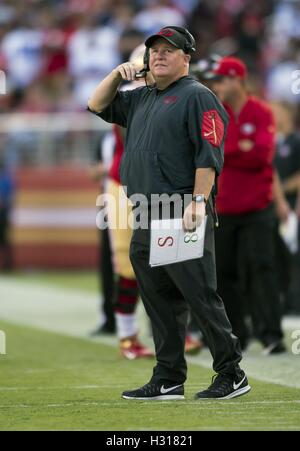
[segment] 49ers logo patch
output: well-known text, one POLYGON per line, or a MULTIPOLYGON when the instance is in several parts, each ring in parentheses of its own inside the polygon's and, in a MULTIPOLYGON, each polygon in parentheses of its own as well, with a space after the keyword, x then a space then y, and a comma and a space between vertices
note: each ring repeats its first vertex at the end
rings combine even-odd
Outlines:
POLYGON ((174 31, 170 30, 172 29, 166 28, 161 30, 156 34, 158 35, 168 37, 170 37, 174 35, 174 31))
POLYGON ((224 135, 224 124, 217 110, 211 110, 204 112, 202 122, 202 137, 206 140, 210 142, 214 147, 219 147, 223 139, 224 135))
POLYGON ((164 101, 164 104, 174 104, 176 103, 178 99, 177 96, 168 96, 166 97, 165 97, 163 101, 164 101))

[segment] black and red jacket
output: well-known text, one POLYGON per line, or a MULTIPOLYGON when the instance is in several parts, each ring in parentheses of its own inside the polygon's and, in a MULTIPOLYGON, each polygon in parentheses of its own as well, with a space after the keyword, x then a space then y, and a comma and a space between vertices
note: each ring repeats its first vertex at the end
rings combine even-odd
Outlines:
POLYGON ((139 193, 148 197, 152 194, 172 193, 188 194, 193 193, 196 168, 215 168, 217 175, 221 172, 223 164, 223 150, 228 117, 223 107, 213 93, 189 76, 184 76, 164 89, 142 87, 130 91, 118 92, 110 105, 100 113, 96 113, 99 117, 108 122, 117 124, 127 129, 125 148, 121 162, 120 173, 122 185, 127 185, 127 196, 139 193))

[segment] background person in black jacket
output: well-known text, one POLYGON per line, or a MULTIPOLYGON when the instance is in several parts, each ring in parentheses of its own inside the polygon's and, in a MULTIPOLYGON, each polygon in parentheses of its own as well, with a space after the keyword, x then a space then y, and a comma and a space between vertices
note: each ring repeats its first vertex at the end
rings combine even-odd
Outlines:
POLYGON ((292 261, 291 280, 289 285, 285 294, 285 311, 288 313, 300 313, 300 230, 299 226, 300 212, 300 136, 295 127, 294 117, 295 118, 293 106, 285 102, 273 102, 272 107, 276 121, 277 128, 276 153, 274 163, 282 183, 283 190, 291 209, 296 215, 298 219, 298 250, 293 255, 292 261))

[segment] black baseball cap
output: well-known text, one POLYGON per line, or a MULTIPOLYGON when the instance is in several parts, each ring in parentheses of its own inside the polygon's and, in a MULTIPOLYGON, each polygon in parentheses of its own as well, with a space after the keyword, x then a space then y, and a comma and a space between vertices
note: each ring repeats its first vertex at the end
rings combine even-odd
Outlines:
POLYGON ((155 40, 159 38, 163 38, 164 39, 174 46, 178 48, 183 50, 186 53, 190 53, 190 52, 195 50, 192 45, 187 46, 187 37, 186 35, 171 27, 167 27, 163 28, 157 33, 147 38, 145 42, 145 47, 150 48, 155 40))

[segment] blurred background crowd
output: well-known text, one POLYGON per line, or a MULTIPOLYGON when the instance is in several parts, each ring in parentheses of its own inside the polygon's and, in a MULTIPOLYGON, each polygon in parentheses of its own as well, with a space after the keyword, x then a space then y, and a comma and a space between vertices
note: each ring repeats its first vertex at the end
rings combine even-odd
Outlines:
POLYGON ((0 99, 1 112, 19 111, 32 112, 59 112, 84 110, 91 91, 100 79, 122 61, 127 60, 130 53, 147 36, 167 24, 187 27, 197 39, 197 50, 194 61, 213 53, 238 55, 246 61, 250 71, 250 80, 253 90, 260 92, 270 99, 281 99, 294 103, 299 102, 299 97, 291 92, 291 73, 300 67, 300 2, 295 0, 88 0, 0 0, 0 67, 8 76, 8 95, 0 99))

